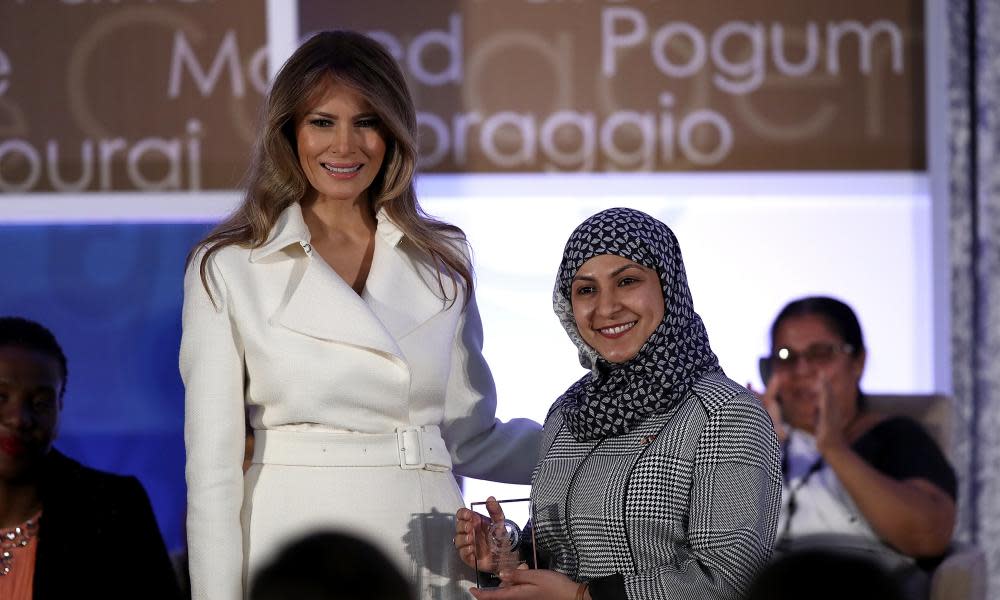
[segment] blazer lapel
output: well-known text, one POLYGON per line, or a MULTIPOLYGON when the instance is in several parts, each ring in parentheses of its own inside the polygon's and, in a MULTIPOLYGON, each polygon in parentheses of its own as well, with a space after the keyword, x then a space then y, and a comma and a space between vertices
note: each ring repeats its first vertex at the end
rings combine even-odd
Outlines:
POLYGON ((393 338, 365 302, 337 273, 318 257, 308 256, 306 267, 301 279, 277 317, 280 324, 292 330, 315 338, 371 348, 404 359, 403 354, 393 338))
MULTIPOLYGON (((415 258, 419 254, 405 251, 403 234, 380 212, 372 265, 363 294, 365 301, 394 339, 399 340, 444 309, 447 305, 440 291, 436 271, 428 262, 415 258)), ((445 289, 450 294, 454 293, 448 278, 444 278, 445 289)))
MULTIPOLYGON (((312 337, 370 348, 405 359, 404 355, 396 342, 442 310, 446 305, 439 289, 436 270, 416 253, 406 252, 403 233, 380 210, 378 220, 372 264, 362 296, 358 295, 343 279, 318 256, 298 255, 294 260, 306 260, 305 268, 297 284, 293 283, 289 299, 274 317, 278 322, 289 329, 312 337)), ((309 235, 299 208, 296 204, 288 208, 279 220, 269 241, 250 257, 252 261, 264 260, 286 246, 296 244, 308 249, 309 235)), ((451 295, 450 281, 445 277, 445 288, 451 295)))
POLYGON ((292 203, 279 217, 267 242, 251 252, 250 261, 287 260, 304 261, 304 269, 296 268, 292 272, 302 274, 296 283, 293 275, 288 299, 273 318, 279 323, 290 330, 319 339, 366 347, 402 358, 403 354, 389 333, 362 298, 329 266, 318 255, 314 256, 309 249, 310 236, 298 203, 292 203), (300 251, 282 252, 288 246, 299 246, 300 251))

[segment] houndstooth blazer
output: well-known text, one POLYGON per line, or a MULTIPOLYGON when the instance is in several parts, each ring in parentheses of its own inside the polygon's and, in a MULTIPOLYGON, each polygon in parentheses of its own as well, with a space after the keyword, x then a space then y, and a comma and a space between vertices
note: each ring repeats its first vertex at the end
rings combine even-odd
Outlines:
POLYGON ((545 422, 543 442, 544 455, 533 476, 534 527, 539 554, 547 558, 551 567, 577 581, 589 580, 594 600, 612 598, 651 599, 723 599, 739 597, 771 555, 780 505, 781 476, 779 447, 768 415, 749 392, 719 372, 707 374, 697 381, 682 401, 667 413, 652 415, 624 435, 578 443, 567 431, 557 402, 545 422))

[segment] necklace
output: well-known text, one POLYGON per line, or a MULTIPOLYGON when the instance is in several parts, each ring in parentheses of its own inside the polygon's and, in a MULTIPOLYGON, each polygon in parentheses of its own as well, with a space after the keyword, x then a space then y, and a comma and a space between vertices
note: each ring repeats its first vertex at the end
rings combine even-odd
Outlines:
POLYGON ((0 530, 0 576, 8 575, 12 570, 16 550, 26 547, 38 533, 38 519, 40 513, 30 518, 22 524, 9 529, 0 530))

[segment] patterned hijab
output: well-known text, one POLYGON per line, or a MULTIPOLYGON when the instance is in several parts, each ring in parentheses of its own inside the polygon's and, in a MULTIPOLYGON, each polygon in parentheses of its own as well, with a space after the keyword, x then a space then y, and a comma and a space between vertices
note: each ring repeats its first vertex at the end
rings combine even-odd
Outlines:
POLYGON ((566 243, 553 294, 554 309, 569 337, 578 348, 581 364, 592 371, 572 385, 557 401, 569 430, 577 441, 593 440, 625 433, 649 415, 666 412, 681 400, 693 383, 705 373, 721 370, 717 358, 711 349, 703 322, 694 310, 679 246, 673 232, 663 223, 640 211, 624 208, 612 208, 593 215, 576 228, 566 243), (619 255, 658 272, 664 296, 664 317, 635 357, 623 363, 609 363, 582 339, 576 325, 571 304, 572 279, 587 260, 603 254, 619 255))

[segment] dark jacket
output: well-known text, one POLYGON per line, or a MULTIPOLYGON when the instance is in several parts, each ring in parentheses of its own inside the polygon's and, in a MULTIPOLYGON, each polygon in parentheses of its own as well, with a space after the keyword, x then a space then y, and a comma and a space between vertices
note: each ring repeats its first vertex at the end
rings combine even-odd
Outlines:
POLYGON ((46 461, 41 486, 43 512, 41 517, 33 587, 34 600, 50 600, 88 597, 118 599, 175 600, 179 595, 176 577, 147 496, 140 482, 134 477, 117 475, 88 468, 52 449, 46 461))

